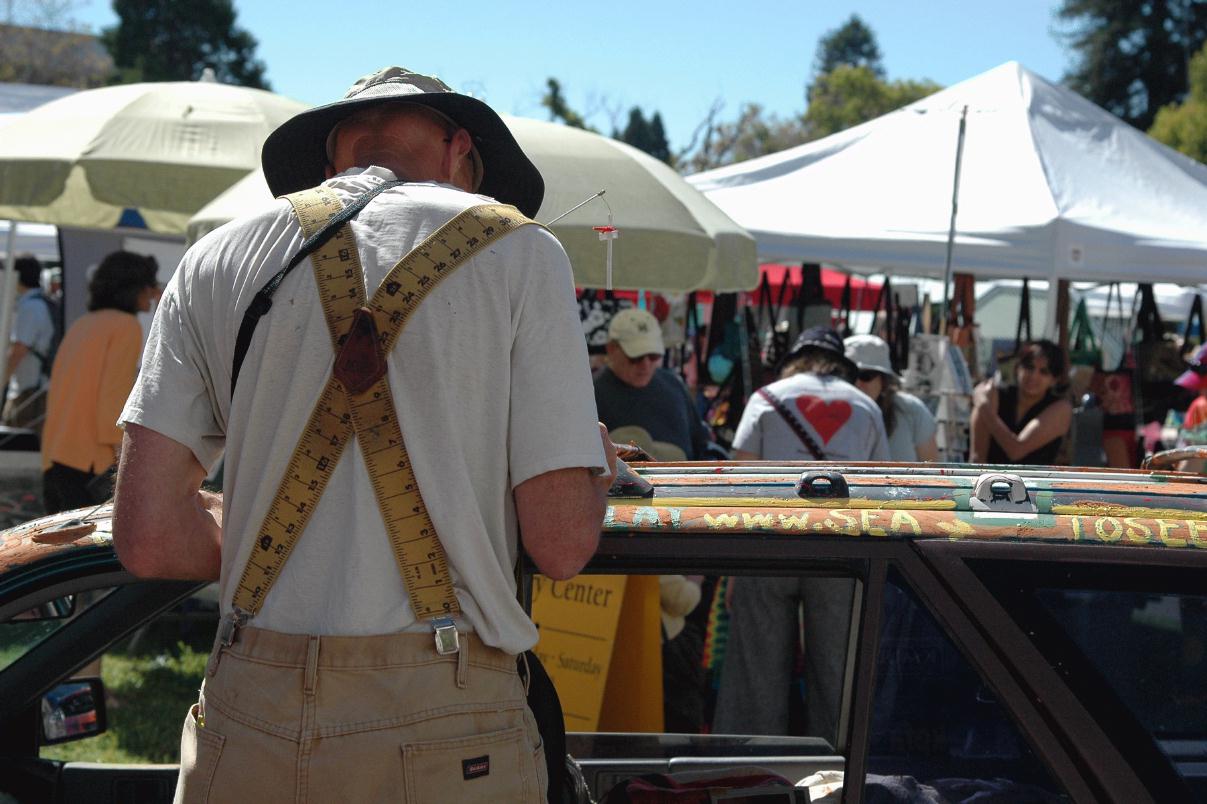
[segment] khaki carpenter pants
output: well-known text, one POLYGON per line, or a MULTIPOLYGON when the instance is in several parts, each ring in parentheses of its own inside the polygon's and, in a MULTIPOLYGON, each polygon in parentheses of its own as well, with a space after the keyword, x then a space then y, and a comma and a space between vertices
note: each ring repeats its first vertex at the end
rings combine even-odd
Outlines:
POLYGON ((349 637, 295 635, 242 627, 232 647, 216 646, 199 699, 186 716, 181 743, 181 770, 175 802, 322 802, 456 802, 542 802, 546 800, 547 773, 540 739, 513 656, 482 644, 473 634, 461 634, 461 653, 451 656, 438 656, 431 633, 349 637))

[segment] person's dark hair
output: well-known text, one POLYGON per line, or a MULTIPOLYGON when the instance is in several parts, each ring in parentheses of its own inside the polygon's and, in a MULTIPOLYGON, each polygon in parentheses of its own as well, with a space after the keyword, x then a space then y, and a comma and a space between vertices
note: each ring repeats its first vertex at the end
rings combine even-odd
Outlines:
POLYGON ((134 314, 139 311, 138 296, 144 288, 157 286, 157 262, 154 257, 125 251, 117 251, 107 255, 96 269, 89 285, 88 310, 115 309, 134 314))
POLYGON ((1034 366, 1036 358, 1042 358, 1046 361, 1048 369, 1055 380, 1055 390, 1061 390, 1067 385, 1067 367, 1064 352, 1057 344, 1049 340, 1042 339, 1025 343, 1020 351, 1017 365, 1030 367, 1034 366))
POLYGON ((42 267, 34 255, 24 254, 16 257, 14 263, 14 267, 18 275, 20 284, 29 288, 40 287, 40 283, 42 267))
POLYGON ((898 392, 898 382, 895 377, 881 373, 882 379, 881 393, 875 401, 880 409, 887 434, 891 436, 897 423, 895 404, 895 398, 898 392))
POLYGON ((815 348, 806 348, 798 355, 786 361, 781 370, 780 377, 781 379, 801 373, 810 373, 822 376, 833 376, 851 383, 853 376, 849 364, 840 356, 827 350, 815 348))
POLYGON ((1049 340, 1033 340, 1022 345, 1022 349, 1019 354, 1019 365, 1030 367, 1036 365, 1036 357, 1042 357, 1048 364, 1048 369, 1056 379, 1056 384, 1061 385, 1065 379, 1065 372, 1068 367, 1065 364, 1065 355, 1059 346, 1049 340))

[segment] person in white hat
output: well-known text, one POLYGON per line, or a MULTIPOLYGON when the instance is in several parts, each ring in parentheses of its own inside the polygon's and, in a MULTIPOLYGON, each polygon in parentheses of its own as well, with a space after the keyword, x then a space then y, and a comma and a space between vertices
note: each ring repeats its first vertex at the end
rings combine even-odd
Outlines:
POLYGON ((891 459, 899 462, 936 461, 938 457, 936 438, 937 423, 926 404, 916 397, 899 389, 900 376, 892 369, 888 344, 877 335, 851 335, 844 339, 845 356, 856 365, 855 385, 877 403, 883 415, 891 459))
POLYGON ((605 366, 597 372, 594 382, 595 396, 599 419, 609 430, 614 441, 621 443, 636 443, 657 460, 700 460, 706 456, 711 437, 708 427, 702 419, 684 382, 675 372, 661 367, 665 350, 660 323, 654 315, 640 308, 628 308, 618 312, 609 324, 605 366))
MULTIPOLYGON (((200 698, 185 721, 177 801, 545 801, 548 771, 516 658, 536 643, 537 631, 516 598, 514 572, 521 544, 544 575, 565 579, 577 573, 595 551, 615 464, 615 451, 597 423, 569 262, 553 234, 523 221, 540 207, 544 182, 499 116, 480 100, 454 92, 435 78, 392 66, 358 80, 343 100, 303 112, 278 128, 263 145, 263 171, 275 196, 322 186, 325 196, 358 213, 344 228, 354 241, 285 275, 305 240, 293 203, 284 199, 208 235, 186 254, 158 308, 138 381, 120 420, 126 428, 114 516, 114 540, 120 560, 134 576, 220 581, 221 625, 200 698), (348 331, 332 339, 319 286, 359 270, 369 304, 354 311, 348 331), (445 233, 448 257, 434 259, 425 239, 456 216, 497 200, 518 208, 489 213, 475 236, 445 233), (397 423, 408 454, 373 480, 360 441, 397 423), (295 449, 310 432, 341 432, 349 420, 359 428, 336 458, 295 449), (416 306, 387 353, 380 338, 397 319, 382 312, 388 296, 416 306), (224 495, 201 493, 198 486, 225 449, 224 495), (249 588, 243 574, 283 553, 289 560, 249 588), (422 280, 412 279, 385 280, 408 253, 422 280), (384 380, 394 410, 373 410, 372 428, 359 417, 382 398, 384 380), (332 392, 358 416, 330 415, 339 408, 315 405, 332 392), (417 563, 392 547, 410 540, 425 545, 417 563), (390 504, 379 486, 407 496, 406 508, 390 504), (439 588, 440 606, 416 597, 426 587, 439 588), (285 527, 267 513, 310 518, 285 527), (321 476, 327 485, 315 502, 306 495, 321 476)), ((298 201, 302 211, 334 204, 298 201)))

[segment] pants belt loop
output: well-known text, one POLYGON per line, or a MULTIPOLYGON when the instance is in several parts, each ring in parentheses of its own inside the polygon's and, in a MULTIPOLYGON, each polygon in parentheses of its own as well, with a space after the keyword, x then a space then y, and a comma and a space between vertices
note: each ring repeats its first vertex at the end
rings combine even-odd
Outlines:
POLYGON ((317 685, 317 679, 318 661, 321 637, 317 636, 312 636, 308 638, 306 664, 304 678, 304 690, 307 695, 313 695, 317 685))
POLYGON ((467 659, 469 639, 461 640, 460 649, 457 654, 457 661, 456 684, 459 689, 467 689, 467 683, 468 657, 467 659))
POLYGON ((523 668, 522 677, 522 681, 526 697, 529 693, 530 689, 531 675, 531 669, 529 665, 527 651, 519 653, 519 660, 523 668))

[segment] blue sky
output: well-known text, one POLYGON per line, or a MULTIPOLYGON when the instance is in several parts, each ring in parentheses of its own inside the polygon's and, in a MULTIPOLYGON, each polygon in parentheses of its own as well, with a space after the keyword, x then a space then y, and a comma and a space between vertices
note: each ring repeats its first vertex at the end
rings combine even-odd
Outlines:
MULTIPOLYGON (((273 90, 313 105, 337 99, 356 78, 390 63, 437 74, 455 88, 484 98, 500 111, 545 119, 540 100, 548 76, 558 77, 571 104, 604 132, 625 119, 631 105, 662 113, 673 149, 683 148, 716 99, 725 102, 722 119, 734 118, 743 102, 757 102, 779 117, 800 113, 818 39, 856 13, 875 31, 889 79, 930 79, 947 86, 1014 59, 1055 82, 1070 68, 1068 49, 1053 35, 1058 0, 932 0, 920 5, 891 0, 858 3, 748 2, 672 2, 617 0, 609 3, 543 2, 380 3, 367 0, 295 0, 289 3, 237 0, 238 23, 257 37, 273 90)), ((107 0, 79 0, 72 11, 76 20, 96 30, 117 22, 107 0)))

